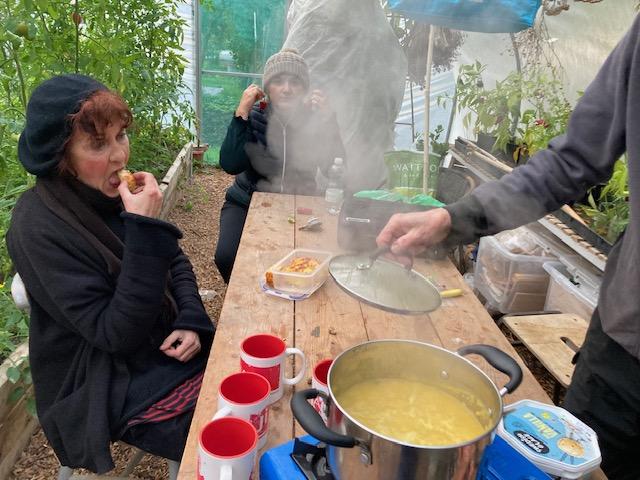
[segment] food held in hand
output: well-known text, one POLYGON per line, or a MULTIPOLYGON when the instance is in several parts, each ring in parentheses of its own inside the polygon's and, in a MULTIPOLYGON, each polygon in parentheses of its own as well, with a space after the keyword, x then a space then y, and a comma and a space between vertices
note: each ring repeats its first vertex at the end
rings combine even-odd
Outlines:
POLYGON ((127 183, 130 192, 134 192, 137 187, 137 183, 133 175, 130 171, 126 169, 121 169, 123 170, 118 171, 118 176, 120 180, 127 183))
MULTIPOLYGON (((319 267, 320 263, 315 258, 309 257, 295 257, 287 264, 279 268, 278 271, 286 273, 311 274, 319 267)), ((267 271, 265 275, 265 280, 267 285, 273 288, 274 287, 273 280, 273 275, 272 271, 267 271)))

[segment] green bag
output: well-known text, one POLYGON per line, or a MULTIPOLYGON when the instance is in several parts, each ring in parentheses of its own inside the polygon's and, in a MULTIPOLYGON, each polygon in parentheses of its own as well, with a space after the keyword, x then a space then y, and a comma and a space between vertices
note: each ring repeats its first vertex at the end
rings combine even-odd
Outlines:
MULTIPOLYGON (((389 173, 388 186, 391 189, 399 188, 414 189, 422 189, 423 183, 424 156, 423 152, 404 150, 400 150, 385 153, 384 158, 389 173)), ((429 191, 435 191, 441 159, 440 155, 433 153, 429 153, 429 191)))

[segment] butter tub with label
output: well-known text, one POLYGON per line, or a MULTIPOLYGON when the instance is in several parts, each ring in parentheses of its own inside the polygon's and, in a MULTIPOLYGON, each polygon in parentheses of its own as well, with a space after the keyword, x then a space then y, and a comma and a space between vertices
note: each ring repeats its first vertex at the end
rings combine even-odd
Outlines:
POLYGON ((601 456, 596 435, 593 430, 564 409, 532 400, 522 400, 506 407, 501 421, 498 427, 498 435, 524 456, 546 473, 566 479, 578 479, 599 467, 601 456))

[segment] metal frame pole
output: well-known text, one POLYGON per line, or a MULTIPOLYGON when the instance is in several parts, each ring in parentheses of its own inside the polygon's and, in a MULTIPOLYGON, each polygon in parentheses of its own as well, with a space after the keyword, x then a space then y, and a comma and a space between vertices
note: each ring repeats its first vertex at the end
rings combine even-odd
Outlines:
POLYGON ((192 0, 192 4, 194 15, 194 37, 195 59, 196 64, 194 69, 196 78, 195 85, 195 112, 197 121, 196 124, 196 137, 199 144, 201 138, 202 120, 202 82, 201 78, 202 74, 202 62, 200 34, 201 33, 200 22, 200 0, 192 0))
POLYGON ((429 155, 430 145, 429 141, 430 105, 431 77, 433 50, 433 44, 435 25, 429 25, 429 31, 427 57, 426 68, 424 97, 425 95, 425 106, 423 135, 424 145, 423 170, 423 192, 427 194, 431 193, 428 186, 430 173, 429 172, 429 155))

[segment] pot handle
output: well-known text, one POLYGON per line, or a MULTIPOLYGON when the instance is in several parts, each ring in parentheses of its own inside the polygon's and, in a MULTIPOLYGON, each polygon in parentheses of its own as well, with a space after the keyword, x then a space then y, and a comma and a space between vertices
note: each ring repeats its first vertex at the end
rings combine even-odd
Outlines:
POLYGON ((523 376, 522 370, 516 361, 510 356, 498 348, 489 345, 481 344, 475 344, 462 347, 456 352, 463 357, 470 354, 477 354, 483 357, 489 364, 509 377, 509 381, 500 391, 500 395, 503 396, 507 393, 513 392, 521 383, 523 376))
POLYGON ((312 399, 325 394, 316 389, 307 389, 296 392, 292 397, 290 403, 293 415, 306 432, 320 441, 330 445, 346 448, 353 448, 357 443, 356 438, 337 433, 327 427, 320 415, 307 400, 312 399))

